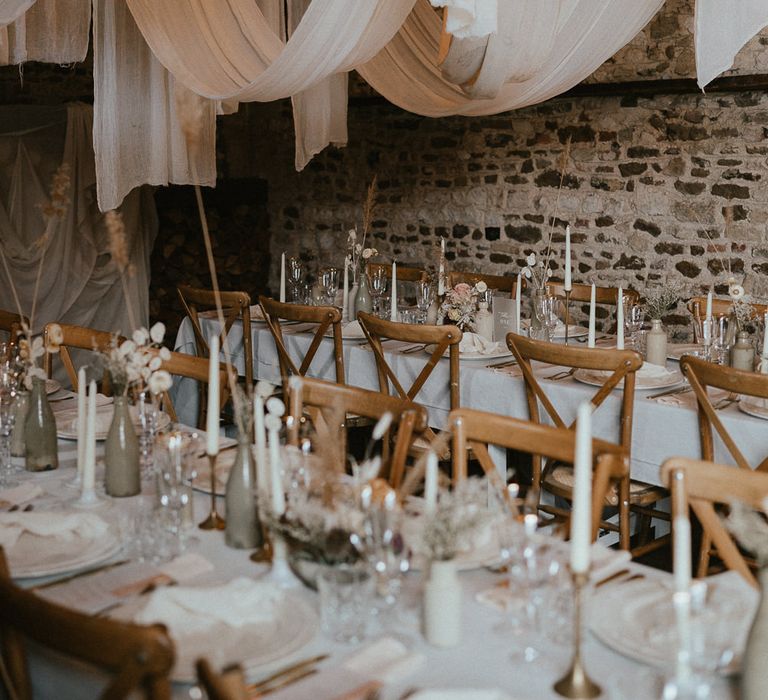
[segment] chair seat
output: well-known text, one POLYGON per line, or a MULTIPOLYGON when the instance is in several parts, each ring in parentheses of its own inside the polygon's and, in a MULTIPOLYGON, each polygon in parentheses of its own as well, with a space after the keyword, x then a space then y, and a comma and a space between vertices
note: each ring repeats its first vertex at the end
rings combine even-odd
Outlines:
MULTIPOLYGON (((556 495, 570 500, 574 481, 574 473, 572 465, 558 464, 546 471, 543 481, 544 488, 556 495)), ((649 505, 654 503, 667 495, 665 489, 639 481, 630 480, 630 504, 635 505, 649 505)), ((605 500, 606 505, 614 507, 618 506, 618 491, 615 484, 608 490, 605 500)))

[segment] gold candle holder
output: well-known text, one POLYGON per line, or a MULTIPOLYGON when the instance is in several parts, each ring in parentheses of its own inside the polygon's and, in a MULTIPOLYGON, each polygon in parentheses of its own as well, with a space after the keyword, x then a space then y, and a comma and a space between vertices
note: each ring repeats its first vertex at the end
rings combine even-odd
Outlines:
POLYGON ((602 691, 600 687, 590 679, 583 665, 581 653, 582 631, 582 618, 583 590, 589 580, 589 572, 572 572, 572 576, 574 595, 574 651, 571 666, 565 675, 554 684, 553 688, 560 696, 575 699, 589 699, 599 697, 602 691))
POLYGON ((215 466, 218 455, 208 455, 210 469, 211 509, 207 518, 199 524, 199 528, 205 530, 224 530, 226 526, 226 520, 217 513, 216 502, 216 489, 215 466))
POLYGON ((565 345, 567 346, 569 343, 569 327, 570 323, 569 308, 570 304, 571 290, 567 290, 564 292, 565 296, 565 345))

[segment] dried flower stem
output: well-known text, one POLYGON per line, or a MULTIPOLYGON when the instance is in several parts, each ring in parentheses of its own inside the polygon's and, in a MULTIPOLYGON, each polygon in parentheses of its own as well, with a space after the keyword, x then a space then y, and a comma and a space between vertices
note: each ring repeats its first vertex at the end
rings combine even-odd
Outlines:
POLYGON ((366 198, 363 209, 363 244, 364 246, 365 237, 369 230, 372 222, 374 209, 376 204, 377 184, 377 177, 375 174, 368 188, 366 198))
POLYGON ((108 231, 110 255, 118 270, 130 326, 131 333, 138 328, 132 306, 126 277, 126 273, 131 274, 124 224, 121 214, 114 209, 105 213, 105 224, 108 231))
POLYGON ((559 207, 559 201, 564 182, 568 160, 570 155, 572 137, 569 134, 562 157, 560 172, 560 177, 553 214, 551 218, 551 223, 547 246, 547 255, 544 266, 544 271, 548 270, 552 254, 552 241, 555 224, 559 207))

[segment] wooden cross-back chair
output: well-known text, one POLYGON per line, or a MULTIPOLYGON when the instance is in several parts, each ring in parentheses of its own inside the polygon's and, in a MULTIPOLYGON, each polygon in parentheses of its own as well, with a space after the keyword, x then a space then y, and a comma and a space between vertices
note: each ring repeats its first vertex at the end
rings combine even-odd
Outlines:
MULTIPOLYGON (((74 391, 78 391, 78 371, 74 364, 71 350, 78 349, 92 353, 107 351, 115 341, 118 345, 126 339, 121 336, 117 336, 113 333, 74 325, 49 323, 45 326, 43 334, 44 343, 47 345, 52 326, 58 325, 61 330, 63 340, 57 354, 65 369, 68 378, 74 391)), ((44 370, 49 378, 53 373, 53 359, 56 355, 45 353, 44 358, 44 370)))
MULTIPOLYGON (((473 286, 479 282, 485 282, 489 289, 507 293, 513 298, 516 296, 517 281, 517 277, 487 274, 454 270, 451 270, 448 274, 448 286, 453 287, 460 283, 465 283, 473 286)), ((526 280, 521 277, 521 288, 523 292, 526 288, 526 280)))
MULTIPOLYGON (((618 301, 618 287, 610 287, 596 286, 596 304, 616 306, 618 301)), ((585 303, 589 303, 591 298, 591 285, 578 283, 573 283, 570 298, 572 302, 585 303)), ((547 282, 547 287, 552 295, 564 299, 565 295, 564 283, 562 281, 552 280, 547 282)), ((631 289, 623 289, 623 298, 630 301, 634 305, 638 304, 640 300, 639 293, 631 289)))
POLYGON ((37 644, 106 671, 111 675, 111 681, 100 697, 112 699, 135 697, 134 691, 140 690, 148 700, 171 700, 171 686, 169 675, 175 659, 174 644, 162 625, 143 626, 82 614, 49 602, 37 596, 34 591, 20 588, 11 580, 4 552, 0 546, 0 652, 7 678, 0 677, 0 687, 9 682, 12 690, 6 689, 7 697, 19 700, 32 700, 33 690, 26 655, 25 640, 30 640, 37 644))
MULTIPOLYGON (((486 412, 463 408, 451 412, 448 421, 448 428, 452 434, 453 475, 455 481, 467 478, 468 447, 489 478, 497 487, 504 488, 505 484, 498 472, 489 454, 488 445, 494 445, 558 461, 572 464, 575 457, 576 436, 575 431, 560 427, 554 427, 486 412)), ((628 477, 628 460, 626 452, 618 445, 593 438, 592 447, 594 466, 592 500, 592 539, 596 538, 600 527, 603 508, 610 488, 628 477)))
POLYGON ((19 314, 0 309, 0 331, 8 332, 8 343, 12 346, 17 344, 18 340, 18 336, 21 331, 23 326, 29 327, 29 319, 19 314))
MULTIPOLYGON (((238 319, 242 322, 243 336, 243 356, 245 368, 245 381, 247 386, 252 386, 254 377, 253 352, 251 330, 251 299, 249 294, 243 291, 221 291, 219 295, 224 318, 224 325, 220 333, 220 347, 225 348, 224 342, 234 324, 238 319)), ((183 285, 179 285, 177 291, 181 302, 192 324, 195 339, 197 356, 208 358, 210 353, 208 339, 203 331, 199 313, 216 309, 216 295, 214 291, 183 285)))
MULTIPOLYGON (((372 349, 376 365, 380 392, 389 395, 393 391, 399 397, 413 401, 432 374, 446 351, 448 351, 449 367, 449 401, 451 410, 460 407, 459 346, 463 333, 458 327, 450 325, 441 325, 437 326, 391 322, 363 312, 358 312, 358 319, 372 349), (388 339, 434 346, 422 369, 407 389, 403 385, 386 360, 382 344, 382 339, 388 339)), ((428 427, 424 434, 427 439, 432 439, 435 435, 428 427)))
MULTIPOLYGON (((642 358, 637 352, 630 350, 593 349, 567 346, 529 339, 511 332, 507 337, 507 344, 517 360, 523 376, 530 419, 537 424, 548 418, 556 427, 574 429, 575 421, 569 425, 565 423, 533 370, 531 362, 535 361, 552 364, 541 378, 558 373, 558 368, 597 370, 610 373, 591 398, 591 402, 597 410, 616 388, 621 391, 621 405, 619 413, 619 444, 630 459, 635 388, 635 372, 642 366, 642 358)), ((647 530, 651 517, 663 517, 660 512, 649 509, 652 504, 665 497, 665 490, 630 479, 628 473, 619 483, 617 489, 611 491, 605 505, 618 509, 618 528, 608 521, 601 524, 605 529, 618 530, 620 545, 623 549, 630 549, 630 509, 640 513, 643 529, 647 530)), ((572 468, 550 459, 543 466, 541 456, 533 455, 533 488, 542 488, 566 500, 571 498, 572 468)), ((558 519, 568 514, 559 507, 541 504, 540 509, 558 519)), ((632 549, 634 556, 639 555, 662 544, 658 539, 649 544, 643 543, 632 549)))
MULTIPOLYGON (((170 357, 162 362, 161 368, 167 371, 173 376, 185 377, 195 380, 201 388, 196 428, 205 430, 207 419, 207 404, 205 388, 209 380, 209 359, 178 352, 170 352, 170 357)), ((234 369, 229 373, 225 364, 220 362, 219 381, 220 413, 231 396, 231 382, 236 381, 237 377, 234 369)), ((177 412, 168 391, 163 393, 162 400, 162 406, 173 422, 178 422, 177 412)), ((150 353, 159 354, 159 349, 151 349, 150 353)))
MULTIPOLYGON (((697 517, 708 540, 714 544, 720 558, 728 569, 737 571, 751 584, 757 588, 757 581, 746 559, 724 525, 719 514, 719 507, 729 505, 736 501, 741 501, 751 509, 763 512, 765 500, 768 496, 768 473, 740 469, 707 461, 676 457, 665 461, 660 470, 662 483, 666 483, 672 493, 673 515, 687 515, 689 506, 697 517)), ((706 575, 697 571, 698 576, 706 575)))
POLYGON ((415 437, 422 434, 427 429, 427 414, 426 409, 410 400, 383 394, 379 392, 313 379, 293 376, 289 380, 288 400, 290 421, 288 432, 288 442, 297 446, 299 442, 299 426, 303 416, 308 415, 318 435, 319 441, 333 463, 342 471, 346 463, 348 418, 362 417, 376 422, 386 413, 392 414, 392 426, 383 440, 381 472, 395 489, 399 488, 405 468, 408 454, 415 437))
MULTIPOLYGON (((715 461, 714 433, 717 434, 736 465, 743 470, 768 472, 768 455, 757 465, 751 465, 745 457, 736 442, 724 426, 713 403, 708 396, 708 387, 728 391, 727 400, 737 401, 739 395, 746 395, 758 398, 768 399, 768 375, 739 370, 719 365, 685 354, 681 359, 681 367, 696 397, 702 460, 715 461)), ((698 575, 703 576, 708 569, 711 552, 711 543, 705 534, 703 538, 697 567, 698 575)))
MULTIPOLYGON (((687 302, 686 306, 695 321, 700 321, 705 319, 707 298, 706 296, 694 296, 687 302)), ((733 312, 733 302, 729 299, 718 299, 714 298, 712 304, 712 311, 713 317, 717 320, 727 317, 733 312)), ((753 309, 756 317, 761 319, 768 310, 768 305, 756 303, 749 304, 753 309)), ((701 339, 698 336, 698 325, 694 322, 694 340, 701 343, 701 339)))
POLYGON ((333 335, 335 376, 336 383, 345 384, 341 319, 341 310, 332 306, 316 306, 282 303, 260 295, 259 301, 268 327, 275 341, 283 384, 285 385, 290 376, 305 376, 311 365, 326 333, 330 329, 333 335), (281 324, 281 320, 293 322, 311 323, 316 325, 311 343, 298 366, 286 348, 281 324))
MULTIPOLYGON (((428 276, 426 270, 422 268, 415 267, 401 266, 398 263, 397 270, 397 278, 399 282, 409 282, 428 281, 428 276)), ((367 273, 371 276, 377 269, 383 269, 387 277, 391 280, 392 269, 391 265, 380 263, 368 263, 366 267, 367 273)))

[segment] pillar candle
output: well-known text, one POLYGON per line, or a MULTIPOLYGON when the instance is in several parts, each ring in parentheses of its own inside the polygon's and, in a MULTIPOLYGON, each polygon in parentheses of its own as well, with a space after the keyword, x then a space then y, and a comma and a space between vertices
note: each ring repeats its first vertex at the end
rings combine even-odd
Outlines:
POLYGON ((219 336, 212 336, 210 344, 209 369, 208 398, 207 396, 207 421, 206 425, 207 439, 207 455, 212 456, 218 455, 219 450, 219 414, 220 410, 219 399, 219 336))
POLYGON ((686 514, 677 514, 673 520, 673 558, 675 590, 678 592, 688 592, 690 587, 691 577, 691 527, 689 519, 686 514))
POLYGON ((515 309, 515 331, 517 334, 521 334, 521 299, 522 277, 520 272, 518 272, 517 277, 516 286, 515 309))
POLYGON ((623 298, 623 290, 621 285, 618 290, 617 307, 616 317, 617 319, 617 338, 616 349, 624 349, 624 321, 623 298))
POLYGON ((445 294, 445 239, 441 237, 441 251, 438 272, 438 288, 437 293, 440 298, 445 294))
POLYGON ((424 511, 425 515, 430 515, 435 513, 437 506, 438 467, 438 461, 437 456, 434 452, 430 452, 427 457, 424 487, 424 511))
POLYGON ((592 450, 591 419, 592 405, 588 402, 583 402, 578 408, 575 445, 574 476, 571 527, 571 568, 574 573, 583 573, 588 570, 590 561, 592 480, 592 450))
POLYGON ((349 289, 348 268, 349 266, 347 258, 345 256, 344 263, 343 286, 342 309, 342 321, 344 322, 348 321, 348 301, 349 289))
POLYGON ((591 284, 590 297, 589 322, 588 327, 588 348, 595 348, 596 344, 595 323, 596 325, 596 288, 594 283, 591 284))
POLYGON ((285 257, 285 252, 283 252, 281 256, 280 288, 280 294, 279 301, 284 304, 286 300, 286 280, 285 257))
POLYGON ((80 479, 82 477, 84 466, 86 439, 86 393, 87 385, 85 368, 81 367, 78 372, 77 411, 77 474, 80 479))
POLYGON ((281 474, 279 444, 279 433, 281 422, 278 416, 273 415, 269 415, 266 420, 266 425, 268 433, 270 477, 271 497, 272 506, 274 515, 279 517, 285 513, 285 496, 283 489, 281 474))
POLYGON ((266 493, 269 481, 269 472, 267 464, 266 434, 264 420, 264 398, 255 392, 253 400, 254 422, 254 435, 257 475, 257 488, 260 493, 266 493))
POLYGON ((84 461, 82 481, 82 494, 93 493, 95 486, 95 451, 96 443, 95 432, 96 410, 96 396, 97 392, 95 380, 91 380, 89 387, 86 416, 85 444, 84 451, 84 461))
POLYGON ((393 262, 392 267, 391 288, 390 319, 393 323, 398 321, 398 313, 397 306, 398 302, 397 297, 397 275, 396 262, 393 262))
POLYGON ((572 291, 572 272, 571 268, 572 264, 571 257, 571 235, 569 224, 566 228, 565 239, 565 252, 564 285, 564 291, 572 291))

